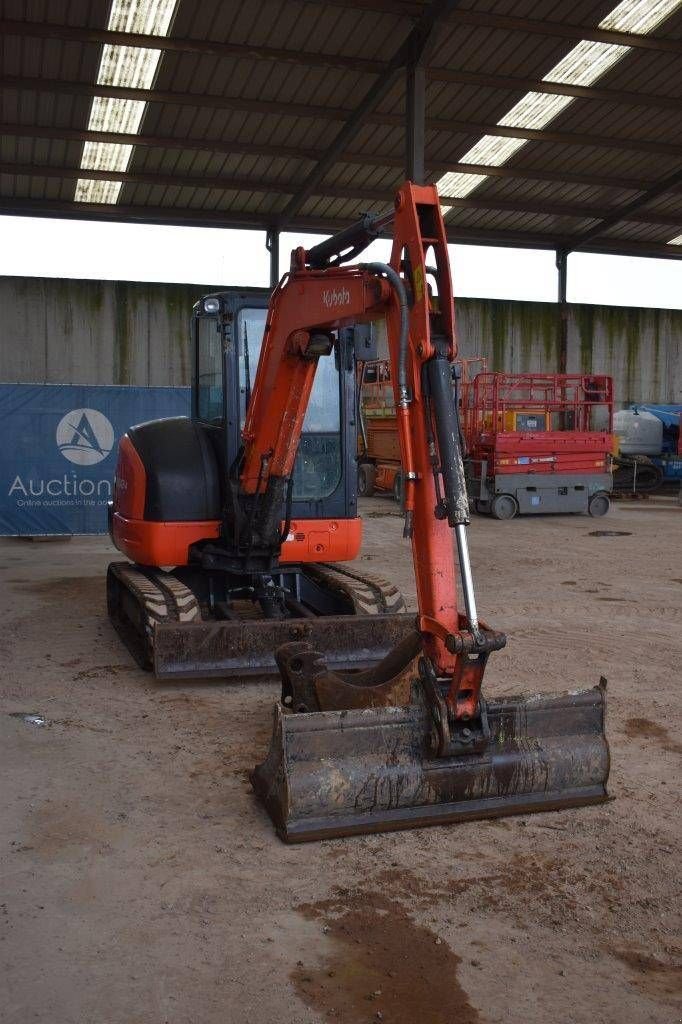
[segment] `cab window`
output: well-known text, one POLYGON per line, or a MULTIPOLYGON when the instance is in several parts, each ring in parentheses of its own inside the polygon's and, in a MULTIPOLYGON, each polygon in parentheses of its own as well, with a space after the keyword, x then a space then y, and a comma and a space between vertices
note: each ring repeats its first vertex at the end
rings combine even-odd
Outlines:
POLYGON ((222 339, 218 318, 205 316, 197 318, 197 407, 198 418, 207 423, 218 424, 222 423, 223 417, 222 339))
MULTIPOLYGON (((315 380, 305 418, 294 470, 293 500, 317 500, 331 495, 341 481, 342 465, 340 410, 340 378, 333 351, 329 356, 324 356, 319 359, 315 380)), ((267 315, 266 309, 246 309, 240 311, 238 318, 240 425, 243 426, 248 398, 253 388, 267 315)))

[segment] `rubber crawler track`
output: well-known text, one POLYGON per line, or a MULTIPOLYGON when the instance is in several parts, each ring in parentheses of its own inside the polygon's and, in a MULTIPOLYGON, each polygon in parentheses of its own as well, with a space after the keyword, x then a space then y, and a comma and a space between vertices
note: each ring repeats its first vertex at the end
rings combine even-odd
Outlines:
MULTIPOLYGON (((118 562, 109 564, 107 579, 107 594, 108 612, 112 623, 139 665, 150 671, 153 665, 154 645, 155 624, 171 621, 189 623, 203 620, 201 606, 195 594, 173 574, 164 570, 138 566, 128 562, 118 562)), ((404 613, 406 609, 402 594, 394 584, 373 574, 359 572, 344 565, 319 564, 304 567, 304 571, 320 585, 350 600, 355 614, 363 615, 404 613)))

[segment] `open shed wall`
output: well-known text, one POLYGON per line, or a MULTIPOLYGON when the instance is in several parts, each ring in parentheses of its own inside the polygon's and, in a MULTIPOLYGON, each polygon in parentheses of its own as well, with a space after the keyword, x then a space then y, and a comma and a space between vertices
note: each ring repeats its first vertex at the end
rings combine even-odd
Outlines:
MULTIPOLYGON (((567 372, 609 373, 614 379, 614 393, 618 404, 642 401, 665 403, 679 401, 682 394, 682 310, 671 310, 579 304, 568 304, 567 372)), ((555 304, 481 299, 461 299, 457 304, 460 353, 465 356, 486 355, 490 370, 556 372, 559 366, 558 329, 559 310, 555 304)))
MULTIPOLYGON (((216 286, 12 277, 0 277, 0 381, 25 382, 174 386, 190 384, 189 321, 195 299, 216 286)), ((618 404, 634 401, 673 402, 682 400, 682 311, 568 304, 568 371, 606 372, 613 376, 618 404)), ((459 343, 462 356, 485 355, 492 370, 555 372, 558 367, 558 307, 551 303, 462 298, 457 301, 459 343)))

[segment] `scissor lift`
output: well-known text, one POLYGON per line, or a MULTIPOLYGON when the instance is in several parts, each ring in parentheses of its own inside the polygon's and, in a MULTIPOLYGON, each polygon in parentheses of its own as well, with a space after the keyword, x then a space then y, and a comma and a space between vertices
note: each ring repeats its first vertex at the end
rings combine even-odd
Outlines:
POLYGON ((463 392, 462 420, 468 455, 468 488, 476 511, 509 520, 519 513, 588 513, 594 516, 605 515, 610 506, 609 495, 612 489, 611 455, 614 450, 612 378, 604 375, 519 373, 478 373, 463 392))

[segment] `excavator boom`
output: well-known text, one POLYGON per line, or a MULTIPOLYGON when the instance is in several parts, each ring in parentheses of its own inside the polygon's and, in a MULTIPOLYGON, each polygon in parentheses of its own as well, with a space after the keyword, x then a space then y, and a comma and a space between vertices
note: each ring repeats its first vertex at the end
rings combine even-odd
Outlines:
POLYGON ((321 654, 304 641, 284 644, 276 656, 284 684, 269 755, 251 777, 284 838, 292 840, 592 802, 605 799, 609 753, 603 731, 604 687, 547 698, 508 698, 502 703, 484 700, 481 687, 488 656, 505 645, 506 637, 479 621, 466 533, 469 516, 457 411, 452 388, 452 365, 457 353, 453 301, 446 237, 435 186, 418 186, 408 182, 396 194, 391 262, 340 266, 345 251, 356 255, 375 232, 367 221, 309 252, 294 250, 290 273, 272 295, 260 361, 244 428, 237 503, 246 532, 236 530, 236 551, 256 552, 260 563, 276 565, 295 455, 318 361, 331 348, 333 330, 382 317, 386 320, 404 481, 405 537, 411 540, 418 604, 416 628, 377 668, 346 675, 329 671, 321 654))

